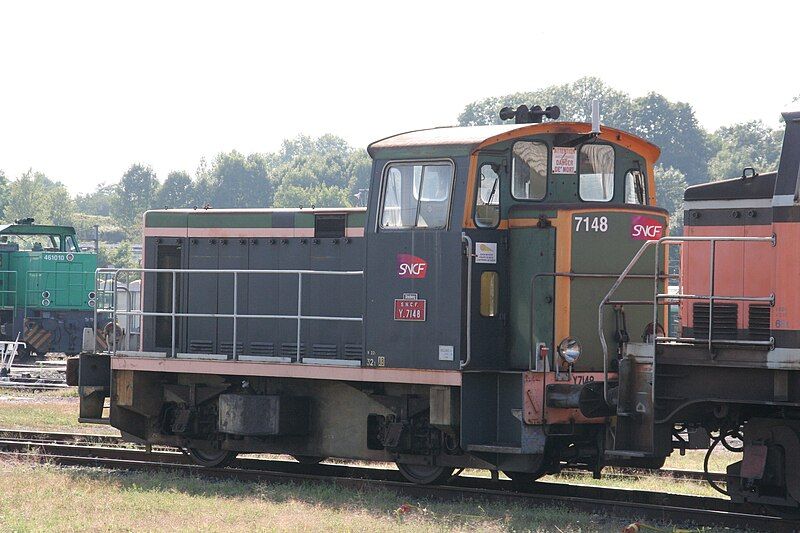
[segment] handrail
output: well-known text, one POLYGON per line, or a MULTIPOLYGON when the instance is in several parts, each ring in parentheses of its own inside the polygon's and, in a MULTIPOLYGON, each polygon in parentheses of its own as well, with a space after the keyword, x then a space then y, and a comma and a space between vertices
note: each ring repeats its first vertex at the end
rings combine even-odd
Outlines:
POLYGON ((459 363, 460 369, 464 369, 471 361, 471 318, 472 310, 471 306, 472 298, 472 264, 473 260, 472 256, 473 242, 470 236, 462 231, 462 244, 466 244, 467 248, 467 273, 466 306, 466 338, 465 342, 466 352, 466 356, 465 360, 459 363))
POLYGON ((713 341, 713 304, 714 300, 727 301, 762 301, 774 304, 774 294, 767 296, 716 296, 714 288, 716 242, 769 242, 774 246, 777 238, 773 235, 769 237, 701 236, 685 236, 663 237, 657 240, 647 240, 640 248, 601 301, 598 310, 598 330, 603 354, 604 392, 604 400, 610 404, 608 393, 608 373, 609 355, 603 327, 603 312, 605 307, 613 302, 611 298, 647 250, 651 247, 655 247, 653 280, 654 284, 653 300, 649 302, 632 302, 633 304, 653 305, 652 333, 651 338, 654 354, 656 342, 663 341, 680 340, 697 342, 697 338, 693 339, 679 337, 675 338, 665 336, 659 337, 657 333, 658 317, 658 308, 661 300, 702 299, 709 300, 709 310, 708 347, 710 351, 713 347, 713 343, 757 345, 772 345, 775 340, 765 341, 713 341), (681 244, 689 242, 710 242, 710 280, 709 292, 707 296, 681 294, 667 294, 659 292, 659 281, 662 276, 659 272, 659 249, 660 245, 681 244))
MULTIPOLYGON (((168 269, 146 268, 97 268, 95 280, 95 289, 97 296, 94 318, 95 338, 98 330, 98 315, 110 314, 112 323, 117 324, 117 316, 164 317, 171 317, 171 344, 169 356, 176 357, 176 318, 233 318, 232 341, 232 359, 238 361, 237 344, 237 323, 239 319, 284 319, 297 321, 296 354, 298 362, 302 362, 301 342, 302 321, 324 321, 363 322, 363 316, 355 317, 345 317, 302 314, 302 288, 304 276, 318 275, 323 276, 363 276, 364 271, 337 271, 264 269, 258 270, 236 269, 168 269), (271 314, 238 314, 238 283, 239 275, 261 275, 296 275, 298 280, 298 298, 296 314, 291 315, 271 314), (233 313, 200 313, 178 312, 176 308, 177 294, 177 274, 212 274, 233 276, 233 313), (171 274, 172 282, 172 296, 170 312, 131 310, 129 301, 128 311, 117 310, 117 296, 120 274, 144 273, 171 274), (111 307, 99 307, 106 300, 99 297, 101 293, 106 294, 111 293, 111 307), (106 288, 110 280, 111 289, 106 288), (101 276, 103 287, 99 286, 101 276)), ((113 335, 109 346, 111 354, 117 355, 116 335, 113 335)))
MULTIPOLYGON (((563 272, 540 272, 532 275, 530 286, 530 302, 531 310, 529 323, 530 345, 530 361, 533 361, 536 355, 535 351, 537 348, 533 341, 534 337, 534 301, 536 282, 536 278, 547 277, 565 277, 571 279, 615 279, 619 275, 615 273, 585 273, 563 272)), ((630 279, 651 279, 651 275, 635 274, 628 277, 630 279)), ((660 276, 661 279, 669 279, 677 276, 665 274, 660 276)), ((554 344, 558 343, 554 338, 554 344)))

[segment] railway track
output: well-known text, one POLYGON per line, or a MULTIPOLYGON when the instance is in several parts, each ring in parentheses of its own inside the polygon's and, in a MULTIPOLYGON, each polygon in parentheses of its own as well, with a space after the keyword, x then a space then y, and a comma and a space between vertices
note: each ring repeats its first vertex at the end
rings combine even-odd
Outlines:
POLYGON ((37 364, 26 364, 22 363, 14 364, 5 375, 0 376, 0 388, 5 389, 30 390, 54 390, 67 388, 65 373, 66 371, 66 363, 59 361, 45 361, 37 364))
MULTIPOLYGON (((24 440, 37 443, 59 443, 90 444, 94 445, 103 444, 110 446, 123 446, 130 448, 144 449, 145 447, 122 441, 120 437, 112 435, 98 435, 86 433, 76 433, 7 429, 0 428, 0 440, 24 440)), ((624 479, 635 479, 653 477, 705 482, 706 478, 702 471, 678 469, 670 469, 650 470, 614 467, 610 467, 603 471, 603 478, 624 479)), ((727 480, 724 473, 713 472, 709 475, 714 482, 723 483, 727 480)), ((585 474, 586 470, 566 469, 562 471, 568 473, 585 474)), ((248 461, 257 459, 239 459, 239 461, 248 461)))
MULTIPOLYGON (((29 460, 44 461, 67 466, 88 466, 139 471, 172 470, 186 474, 255 482, 289 482, 322 481, 360 490, 381 487, 409 497, 449 500, 475 499, 538 505, 556 505, 590 513, 600 512, 632 519, 651 520, 764 531, 800 531, 800 522, 763 514, 760 508, 735 508, 729 501, 722 499, 563 483, 539 482, 522 491, 510 481, 468 476, 454 477, 447 486, 421 486, 405 482, 396 470, 348 465, 324 464, 309 466, 286 460, 240 458, 229 468, 203 468, 196 466, 181 452, 164 449, 148 450, 141 446, 124 443, 117 436, 10 430, 0 429, 0 453, 29 460)), ((700 473, 688 471, 692 476, 700 473)))

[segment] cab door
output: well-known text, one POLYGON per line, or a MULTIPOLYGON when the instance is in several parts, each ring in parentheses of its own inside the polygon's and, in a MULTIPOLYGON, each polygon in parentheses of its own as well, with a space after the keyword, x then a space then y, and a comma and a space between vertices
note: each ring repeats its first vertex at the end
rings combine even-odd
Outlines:
POLYGON ((450 370, 458 369, 462 353, 461 335, 464 311, 461 301, 462 230, 461 223, 463 200, 462 176, 457 177, 459 170, 466 168, 466 159, 449 159, 434 158, 427 160, 375 161, 373 183, 378 183, 380 192, 370 199, 370 222, 367 237, 365 337, 366 341, 364 366, 450 370))
POLYGON ((501 227, 501 195, 508 183, 507 160, 503 154, 479 154, 475 196, 472 216, 476 229, 466 231, 467 244, 471 246, 471 252, 465 259, 465 280, 469 283, 470 297, 469 327, 470 347, 470 362, 467 368, 503 368, 506 363, 506 332, 508 312, 508 247, 507 230, 501 227))

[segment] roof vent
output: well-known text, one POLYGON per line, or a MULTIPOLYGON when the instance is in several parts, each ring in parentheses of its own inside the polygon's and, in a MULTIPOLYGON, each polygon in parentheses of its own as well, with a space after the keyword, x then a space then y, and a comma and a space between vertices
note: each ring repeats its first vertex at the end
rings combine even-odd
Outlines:
POLYGON ((541 123, 544 117, 554 120, 558 119, 560 115, 560 110, 558 106, 549 106, 543 110, 541 106, 536 105, 529 109, 527 105, 522 105, 513 110, 511 107, 505 107, 501 109, 499 115, 502 120, 509 120, 513 118, 516 124, 541 123))

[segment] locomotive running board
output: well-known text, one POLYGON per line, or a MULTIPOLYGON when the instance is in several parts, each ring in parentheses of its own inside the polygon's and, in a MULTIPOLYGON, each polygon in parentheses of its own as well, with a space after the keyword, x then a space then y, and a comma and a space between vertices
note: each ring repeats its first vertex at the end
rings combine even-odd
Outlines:
POLYGON ((133 358, 116 356, 111 358, 111 370, 122 370, 179 373, 293 378, 346 381, 402 383, 429 385, 461 386, 462 376, 460 371, 362 367, 327 365, 313 365, 309 364, 203 360, 190 360, 170 358, 147 358, 141 357, 133 358))

